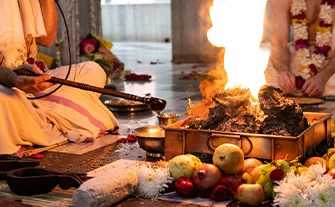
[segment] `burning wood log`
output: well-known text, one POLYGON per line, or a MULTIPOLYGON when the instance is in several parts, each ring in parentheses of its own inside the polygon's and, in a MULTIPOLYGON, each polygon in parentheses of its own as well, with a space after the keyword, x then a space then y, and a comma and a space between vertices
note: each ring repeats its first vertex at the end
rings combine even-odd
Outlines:
POLYGON ((205 129, 221 131, 256 133, 276 135, 287 136, 298 136, 304 129, 308 128, 308 123, 306 118, 304 117, 302 108, 292 100, 288 99, 283 91, 270 85, 265 85, 259 90, 258 101, 252 96, 249 89, 237 87, 236 88, 228 89, 221 93, 217 94, 212 98, 216 105, 209 108, 208 118, 191 117, 193 118, 186 119, 182 127, 186 128, 201 129, 205 129))

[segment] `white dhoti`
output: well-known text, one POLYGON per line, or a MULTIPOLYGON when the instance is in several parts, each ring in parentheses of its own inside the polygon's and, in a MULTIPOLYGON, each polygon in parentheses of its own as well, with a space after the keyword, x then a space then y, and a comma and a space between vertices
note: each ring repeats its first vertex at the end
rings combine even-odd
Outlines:
MULTIPOLYGON (((26 99, 26 94, 19 90, 7 88, 0 85, 0 98, 1 102, 0 113, 0 120, 1 124, 0 135, 0 154, 6 153, 10 154, 15 152, 23 145, 31 146, 35 144, 45 146, 60 142, 68 139, 75 142, 81 142, 88 138, 96 138, 107 130, 113 130, 120 125, 114 116, 103 104, 99 99, 100 95, 99 93, 88 91, 67 86, 63 86, 53 94, 42 99, 30 100, 26 99)), ((73 66, 70 74, 68 80, 71 80, 100 87, 104 86, 106 79, 105 73, 97 63, 93 62, 85 62, 73 66)), ((54 76, 65 78, 68 70, 68 66, 64 66, 47 72, 54 76)), ((58 86, 58 84, 43 92, 48 92, 58 86)))

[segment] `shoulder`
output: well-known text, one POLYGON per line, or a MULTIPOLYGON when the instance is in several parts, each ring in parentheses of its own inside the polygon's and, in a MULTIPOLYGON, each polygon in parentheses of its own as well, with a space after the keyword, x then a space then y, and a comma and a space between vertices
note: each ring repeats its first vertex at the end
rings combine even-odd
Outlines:
POLYGON ((272 8, 275 11, 285 11, 289 12, 290 8, 291 8, 292 0, 271 0, 272 8))

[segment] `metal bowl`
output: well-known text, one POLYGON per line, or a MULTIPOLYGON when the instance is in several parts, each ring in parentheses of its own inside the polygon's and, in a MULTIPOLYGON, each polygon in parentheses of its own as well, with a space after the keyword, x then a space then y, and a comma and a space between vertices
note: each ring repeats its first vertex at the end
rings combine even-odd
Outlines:
POLYGON ((143 127, 137 128, 133 130, 133 135, 137 137, 138 141, 140 147, 146 151, 146 155, 152 157, 161 157, 164 155, 165 145, 165 133, 164 129, 158 126, 147 126, 143 127))
POLYGON ((179 118, 179 114, 169 113, 162 113, 157 116, 159 124, 159 125, 163 126, 167 126, 176 122, 179 118))

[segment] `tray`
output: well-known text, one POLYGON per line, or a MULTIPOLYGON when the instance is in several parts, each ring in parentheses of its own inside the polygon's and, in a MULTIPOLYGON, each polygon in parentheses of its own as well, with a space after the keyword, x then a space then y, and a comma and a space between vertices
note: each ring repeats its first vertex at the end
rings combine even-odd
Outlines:
POLYGON ((104 103, 111 111, 116 112, 133 112, 150 110, 150 106, 147 104, 146 104, 139 102, 132 101, 119 99, 107 99, 109 100, 105 100, 104 103))
POLYGON ((208 130, 201 130, 180 128, 184 120, 179 121, 165 128, 165 159, 168 160, 178 155, 189 153, 213 154, 216 147, 224 143, 229 143, 237 145, 243 150, 245 157, 251 157, 268 160, 282 159, 286 157, 293 159, 300 155, 303 162, 305 159, 307 148, 311 146, 315 146, 325 139, 326 139, 329 144, 331 137, 331 114, 327 113, 321 113, 305 112, 304 114, 311 126, 297 136, 281 136, 262 134, 228 132, 208 130))

